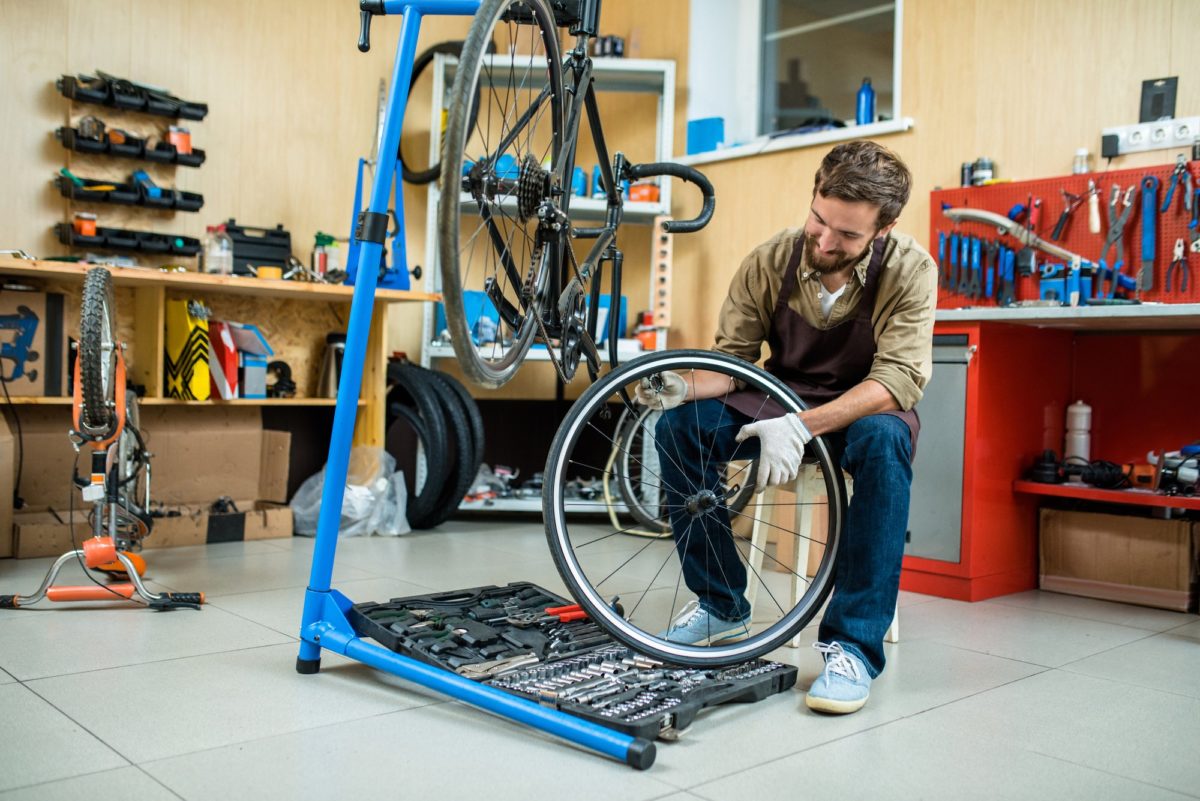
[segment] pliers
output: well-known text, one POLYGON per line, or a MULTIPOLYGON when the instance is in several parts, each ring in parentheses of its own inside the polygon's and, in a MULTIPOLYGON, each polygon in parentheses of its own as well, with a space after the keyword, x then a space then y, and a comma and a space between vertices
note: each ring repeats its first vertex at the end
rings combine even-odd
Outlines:
POLYGON ((1178 154, 1176 164, 1169 181, 1169 186, 1160 213, 1165 213, 1169 211, 1176 186, 1181 183, 1185 184, 1184 204, 1186 211, 1191 212, 1193 208, 1193 178, 1187 166, 1187 158, 1182 154, 1178 154))
POLYGON ((1098 262, 1099 268, 1094 289, 1095 298, 1104 296, 1103 285, 1106 272, 1110 280, 1107 297, 1113 298, 1124 262, 1124 246, 1123 239, 1125 227, 1132 213, 1133 207, 1132 196, 1139 185, 1133 184, 1124 192, 1124 211, 1117 215, 1117 207, 1121 199, 1121 189, 1119 185, 1113 185, 1107 212, 1109 228, 1098 262), (1109 274, 1106 256, 1112 247, 1116 249, 1116 259, 1109 274))
POLYGON ((509 623, 520 628, 525 628, 545 622, 568 622, 587 619, 589 614, 577 604, 568 606, 548 607, 543 610, 532 610, 518 612, 505 618, 509 623))
POLYGON ((1181 278, 1179 292, 1184 293, 1188 292, 1189 272, 1185 249, 1185 242, 1184 238, 1178 238, 1175 243, 1172 261, 1167 269, 1165 290, 1168 294, 1173 292, 1173 280, 1177 267, 1181 278))

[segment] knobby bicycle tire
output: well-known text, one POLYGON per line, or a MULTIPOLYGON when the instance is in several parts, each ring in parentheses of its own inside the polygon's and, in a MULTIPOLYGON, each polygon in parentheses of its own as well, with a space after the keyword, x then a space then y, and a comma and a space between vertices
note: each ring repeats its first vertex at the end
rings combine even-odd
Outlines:
MULTIPOLYGON (((544 243, 519 228, 505 210, 505 200, 515 211, 519 193, 512 189, 497 196, 495 187, 501 185, 498 163, 500 155, 512 155, 518 164, 531 157, 539 168, 543 158, 549 157, 554 192, 560 190, 564 179, 559 164, 564 125, 562 68, 553 13, 546 0, 484 0, 472 23, 461 54, 450 101, 442 150, 438 218, 439 248, 443 301, 452 344, 465 375, 474 383, 496 389, 512 378, 536 337, 549 265, 556 263, 565 239, 556 235, 544 243), (525 45, 542 45, 545 55, 536 60, 545 73, 519 85, 546 91, 551 142, 542 154, 540 142, 534 147, 535 136, 518 136, 508 144, 517 148, 516 154, 490 151, 503 140, 503 124, 483 153, 469 152, 475 119, 492 122, 492 108, 474 108, 487 50, 499 38, 492 33, 513 6, 520 6, 536 24, 539 43, 523 31, 498 40, 517 38, 525 45), (479 352, 472 337, 472 315, 465 305, 464 290, 485 288, 463 286, 473 279, 473 262, 460 251, 460 244, 469 249, 480 243, 486 260, 489 247, 497 249, 496 259, 513 270, 497 268, 493 277, 499 292, 519 316, 509 344, 504 344, 507 322, 499 327, 499 342, 493 345, 490 356, 479 352), (485 204, 475 194, 470 202, 473 213, 482 224, 464 236, 462 195, 472 169, 463 170, 468 162, 488 174, 477 177, 480 186, 492 187, 485 204), (506 219, 513 227, 506 237, 502 229, 506 219), (521 154, 522 144, 530 151, 521 154)), ((495 98, 520 104, 519 91, 492 94, 495 98)), ((541 191, 542 201, 560 205, 560 195, 541 191)), ((526 123, 536 129, 544 115, 531 115, 526 123)), ((529 58, 529 73, 535 61, 532 51, 513 58, 529 58)), ((508 20, 506 27, 533 29, 508 20)), ((483 314, 486 305, 480 301, 475 318, 483 314)), ((513 120, 525 119, 514 110, 513 120)), ((498 114, 500 121, 509 119, 506 114, 498 114)))
MULTIPOLYGON (((763 629, 758 614, 749 638, 704 646, 675 643, 659 637, 679 608, 681 575, 674 582, 674 591, 658 578, 669 562, 678 560, 675 541, 637 538, 624 550, 636 550, 629 558, 614 538, 620 531, 597 536, 595 524, 567 523, 564 488, 568 472, 589 466, 586 455, 596 438, 612 440, 592 419, 610 412, 623 387, 628 393, 634 381, 667 370, 706 370, 720 372, 750 388, 766 392, 789 412, 804 410, 804 404, 790 388, 761 369, 736 358, 709 351, 680 350, 654 353, 631 361, 600 378, 574 403, 556 434, 545 469, 543 504, 548 542, 558 571, 575 600, 614 638, 637 651, 671 663, 695 666, 726 665, 761 656, 789 641, 818 612, 830 592, 846 506, 845 484, 827 444, 819 436, 810 443, 806 452, 820 465, 827 499, 825 528, 811 533, 824 535, 815 541, 824 547, 811 582, 801 574, 792 574, 805 582, 804 592, 791 608, 784 608, 767 583, 794 582, 786 573, 758 574, 760 586, 780 611, 763 629), (614 613, 604 584, 627 565, 644 590, 631 589, 627 573, 609 587, 620 587, 626 616, 614 613), (646 614, 660 601, 670 601, 665 619, 656 618, 653 632, 640 627, 646 614), (641 554, 648 554, 649 565, 633 563, 641 554), (584 551, 585 546, 603 543, 600 550, 584 551), (637 618, 643 600, 642 620, 637 618), (654 570, 660 555, 664 561, 654 570)), ((742 519, 762 515, 769 527, 795 535, 771 521, 775 508, 762 512, 756 507, 753 514, 738 513, 742 519)), ((687 514, 707 515, 706 507, 688 498, 687 514)))
POLYGON ((106 269, 97 267, 86 272, 83 284, 80 317, 80 335, 79 350, 82 405, 80 417, 82 425, 92 434, 106 432, 113 426, 115 419, 113 405, 115 394, 116 368, 116 332, 114 295, 111 275, 106 269))

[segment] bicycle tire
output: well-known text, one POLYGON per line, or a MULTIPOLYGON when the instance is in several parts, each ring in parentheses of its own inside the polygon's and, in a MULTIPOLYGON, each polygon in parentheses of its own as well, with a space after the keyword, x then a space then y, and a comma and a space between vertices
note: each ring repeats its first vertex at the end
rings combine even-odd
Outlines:
MULTIPOLYGON (((615 476, 622 501, 634 519, 649 530, 669 533, 671 529, 666 516, 647 508, 647 495, 645 486, 635 486, 634 466, 630 463, 641 460, 633 454, 639 450, 636 445, 639 429, 644 429, 653 410, 642 407, 636 417, 627 409, 623 411, 614 439, 614 448, 617 452, 615 476)), ((740 468, 733 477, 740 480, 727 504, 730 511, 739 512, 745 508, 753 495, 753 482, 745 477, 755 475, 757 462, 751 462, 748 467, 740 468)))
POLYGON ((447 454, 450 464, 442 490, 426 523, 425 528, 436 527, 451 517, 457 510, 475 477, 478 464, 472 464, 475 445, 467 416, 460 399, 448 385, 440 380, 434 371, 425 371, 430 385, 440 398, 447 425, 447 454))
POLYGON ((90 434, 97 435, 107 433, 115 424, 114 409, 117 351, 114 290, 110 273, 104 268, 94 267, 85 274, 81 299, 79 351, 82 406, 80 413, 81 426, 90 434))
MULTIPOLYGON (((555 565, 575 600, 615 639, 634 650, 674 664, 693 666, 729 665, 764 655, 787 642, 815 616, 830 593, 846 504, 845 484, 826 443, 819 436, 810 443, 806 452, 821 466, 827 499, 825 528, 819 532, 824 549, 813 577, 793 607, 785 610, 767 584, 804 578, 798 574, 779 579, 759 573, 759 579, 779 610, 778 618, 761 628, 757 615, 749 638, 704 646, 679 644, 660 638, 657 633, 675 616, 682 577, 675 579, 673 597, 669 583, 657 584, 660 574, 676 552, 674 541, 668 544, 656 539, 632 539, 630 546, 640 545, 635 554, 610 571, 612 563, 626 555, 610 534, 597 538, 594 527, 580 522, 573 534, 565 513, 564 483, 568 466, 575 470, 585 462, 575 455, 589 453, 585 434, 611 439, 591 418, 612 411, 609 405, 641 378, 667 370, 707 370, 720 372, 750 388, 763 391, 792 413, 807 408, 791 389, 765 371, 742 360, 712 351, 683 350, 658 352, 630 361, 599 379, 572 406, 556 434, 545 469, 543 501, 547 538, 555 565), (625 567, 642 572, 635 576, 640 584, 663 552, 667 555, 643 590, 630 590, 625 576, 608 586, 622 589, 625 616, 615 614, 600 587, 625 567), (643 627, 652 606, 670 596, 666 617, 653 613, 654 634, 643 627), (583 546, 605 541, 608 549, 582 552, 583 546), (650 550, 650 566, 633 564, 635 559, 650 550), (639 618, 639 606, 649 597, 648 605, 639 618)), ((700 510, 695 516, 710 514, 709 508, 695 503, 700 510)), ((771 528, 788 531, 774 522, 767 521, 771 528)))
POLYGON ((468 380, 493 389, 513 378, 538 333, 541 308, 550 308, 551 299, 543 298, 550 265, 557 264, 567 231, 542 230, 527 214, 530 207, 547 203, 560 207, 564 180, 561 159, 564 118, 562 68, 554 17, 547 0, 484 0, 472 23, 461 54, 451 95, 441 159, 438 256, 441 271, 443 300, 452 345, 468 380), (493 92, 487 108, 478 108, 472 120, 472 100, 480 90, 481 74, 486 72, 490 81, 507 60, 512 91, 493 92), (485 314, 490 305, 500 317, 494 342, 481 353, 473 340, 472 322, 485 314), (492 138, 493 102, 512 102, 512 114, 496 113, 498 120, 526 121, 520 136, 504 136, 502 128, 492 138), (486 55, 485 47, 497 41, 520 41, 521 56, 486 55), (467 233, 463 232, 464 189, 472 216, 480 223, 467 233), (464 292, 473 289, 485 290, 468 310, 464 292), (475 258, 496 263, 472 274, 475 258), (516 64, 527 59, 520 82, 516 81, 516 64), (542 159, 548 156, 551 162, 549 172, 541 170, 542 159), (501 156, 512 156, 513 164, 501 167, 501 156), (520 23, 520 14, 528 14, 532 25, 520 23), (495 34, 499 24, 505 25, 503 37, 495 34), (546 116, 549 129, 537 129, 546 116), (542 109, 526 118, 525 110, 542 109))
POLYGON ((389 420, 384 439, 385 449, 396 458, 398 469, 406 467, 405 456, 396 440, 401 439, 407 444, 398 430, 397 426, 404 426, 410 429, 420 447, 417 451, 412 453, 414 470, 405 472, 406 487, 408 492, 405 508, 405 517, 411 529, 421 530, 436 490, 427 477, 435 469, 439 470, 440 456, 429 446, 430 436, 429 428, 416 410, 398 402, 389 405, 389 420), (417 460, 424 458, 427 478, 421 489, 417 489, 417 460))
POLYGON ((482 432, 477 435, 471 414, 483 425, 473 398, 460 396, 451 381, 461 389, 461 385, 443 373, 429 371, 430 382, 440 393, 452 442, 454 457, 454 467, 446 478, 445 489, 438 503, 438 510, 434 512, 431 527, 441 525, 454 515, 478 474, 482 450, 482 432))
POLYGON ((413 492, 409 499, 409 524, 415 528, 422 527, 432 513, 446 478, 448 469, 446 423, 439 398, 421 374, 423 368, 404 362, 392 362, 387 369, 387 377, 392 385, 388 392, 389 411, 393 411, 393 404, 397 403, 414 408, 427 429, 424 443, 427 477, 420 489, 416 488, 416 476, 413 477, 413 492))
POLYGON ((432 375, 448 387, 458 398, 466 415, 473 447, 471 461, 476 471, 483 461, 486 440, 482 416, 477 401, 469 392, 464 385, 451 375, 440 371, 432 371, 432 375))
MULTIPOLYGON (((409 86, 408 95, 410 99, 420 76, 433 61, 435 55, 440 53, 457 56, 462 52, 463 41, 445 41, 433 45, 421 52, 414 61, 409 86)), ((397 155, 403 180, 414 185, 425 185, 437 179, 440 174, 440 161, 434 163, 425 169, 413 169, 406 161, 403 151, 404 137, 402 133, 397 149, 397 155)), ((477 92, 474 106, 477 112, 478 104, 478 94, 477 92)), ((431 131, 429 136, 433 136, 435 132, 431 131)), ((434 98, 434 103, 439 100, 434 98)))

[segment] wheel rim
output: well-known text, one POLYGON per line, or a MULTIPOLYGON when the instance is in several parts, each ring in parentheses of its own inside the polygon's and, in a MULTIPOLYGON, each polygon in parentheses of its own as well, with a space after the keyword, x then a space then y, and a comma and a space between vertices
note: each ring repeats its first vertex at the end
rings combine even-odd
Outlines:
MULTIPOLYGON (((754 505, 729 515, 734 524, 760 518, 777 533, 775 546, 766 546, 762 566, 788 567, 787 572, 748 569, 760 581, 749 639, 694 646, 667 641, 658 636, 694 596, 684 583, 673 538, 662 540, 623 537, 624 532, 565 517, 563 487, 567 478, 605 464, 586 455, 595 451, 597 441, 613 438, 603 430, 601 409, 625 386, 631 392, 636 379, 665 370, 710 369, 736 377, 756 389, 765 390, 786 409, 796 411, 804 407, 786 387, 753 366, 703 351, 683 351, 656 355, 631 362, 597 382, 575 405, 560 429, 547 471, 546 506, 547 533, 560 573, 576 598, 613 636, 633 648, 681 664, 710 664, 731 663, 759 656, 783 644, 815 615, 829 592, 844 503, 844 490, 840 474, 833 471, 829 448, 819 437, 809 447, 821 465, 825 497, 803 504, 776 500, 771 507, 754 505), (781 524, 779 511, 797 511, 806 506, 823 507, 825 525, 810 532, 811 539, 819 539, 825 548, 812 578, 803 578, 803 591, 794 607, 790 602, 790 582, 798 580, 786 560, 778 560, 779 544, 785 537, 800 538, 795 525, 781 524), (626 618, 618 617, 609 607, 615 594, 620 596, 626 618)), ((711 525, 722 499, 707 488, 695 487, 685 495, 697 520, 709 516, 704 525, 711 525)), ((747 538, 733 537, 743 565, 754 551, 747 538)))
POLYGON ((497 386, 512 377, 538 332, 535 309, 543 302, 551 270, 558 262, 562 239, 552 224, 562 181, 558 165, 562 140, 561 70, 552 15, 542 0, 512 0, 481 9, 466 45, 455 81, 443 152, 439 216, 442 289, 452 342, 469 378, 484 385, 497 386), (537 24, 523 24, 503 19, 510 12, 531 13, 537 24), (485 43, 496 41, 498 53, 483 53, 485 43), (476 322, 483 316, 495 322, 494 327, 476 322), (518 53, 508 55, 510 42, 518 53))

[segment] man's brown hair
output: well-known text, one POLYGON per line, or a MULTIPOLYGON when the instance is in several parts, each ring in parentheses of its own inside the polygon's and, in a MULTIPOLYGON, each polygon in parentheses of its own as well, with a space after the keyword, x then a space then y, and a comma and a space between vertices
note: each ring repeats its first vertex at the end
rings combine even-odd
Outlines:
POLYGON ((837 146, 826 155, 815 175, 814 197, 818 191, 824 197, 831 197, 850 202, 864 201, 879 207, 877 228, 881 229, 895 221, 909 199, 912 180, 910 171, 901 159, 891 151, 873 142, 865 140, 854 140, 837 146))

